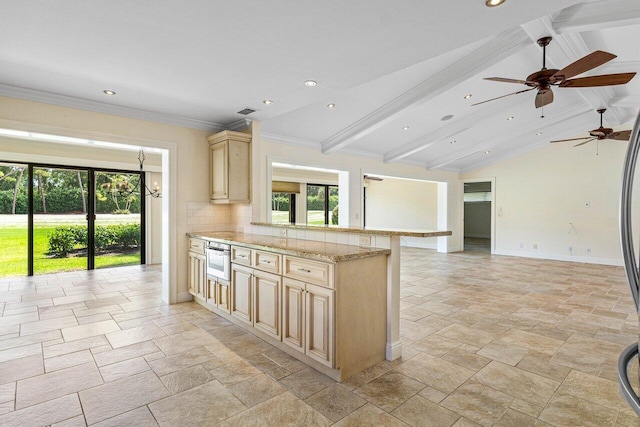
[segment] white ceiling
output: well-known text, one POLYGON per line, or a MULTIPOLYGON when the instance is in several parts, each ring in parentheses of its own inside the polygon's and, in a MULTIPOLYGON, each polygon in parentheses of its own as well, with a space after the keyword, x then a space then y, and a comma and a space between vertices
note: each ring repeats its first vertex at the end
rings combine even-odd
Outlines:
POLYGON ((493 76, 522 79, 542 67, 542 52, 534 41, 549 34, 554 38, 547 50, 547 68, 560 68, 599 48, 619 57, 586 75, 640 71, 640 2, 636 0, 545 0, 527 1, 509 0, 498 8, 486 8, 483 0, 451 1, 332 0, 326 1, 247 0, 240 2, 200 0, 116 0, 108 1, 34 0, 27 2, 3 2, 0 25, 0 94, 9 96, 216 131, 239 126, 244 117, 236 112, 246 107, 259 110, 246 118, 262 121, 264 137, 277 142, 316 147, 326 153, 346 152, 437 168, 465 171, 548 144, 548 140, 581 136, 599 125, 596 108, 606 107, 605 124, 616 129, 629 129, 640 105, 640 76, 626 85, 594 89, 554 88, 555 101, 542 112, 534 108, 534 91, 471 107, 472 103, 523 89, 518 85, 481 80, 493 76), (314 79, 319 85, 309 89, 302 82, 314 79), (114 97, 102 94, 105 88, 118 92, 114 97), (273 99, 274 105, 262 104, 263 99, 273 99))

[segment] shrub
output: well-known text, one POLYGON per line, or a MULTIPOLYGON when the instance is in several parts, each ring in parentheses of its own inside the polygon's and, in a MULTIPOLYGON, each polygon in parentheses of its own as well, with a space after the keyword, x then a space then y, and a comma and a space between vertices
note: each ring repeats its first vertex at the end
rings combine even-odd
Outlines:
MULTIPOLYGON (((141 240, 141 231, 140 224, 114 224, 116 225, 98 226, 95 227, 95 235, 94 244, 97 252, 105 252, 114 249, 129 249, 139 247, 141 240)), ((64 226, 56 227, 53 232, 48 235, 49 245, 49 254, 59 257, 65 257, 76 248, 87 246, 87 226, 76 225, 74 226, 64 226)))
POLYGON ((333 209, 331 213, 331 218, 332 222, 330 222, 334 225, 336 225, 338 224, 339 216, 339 207, 337 204, 333 209))

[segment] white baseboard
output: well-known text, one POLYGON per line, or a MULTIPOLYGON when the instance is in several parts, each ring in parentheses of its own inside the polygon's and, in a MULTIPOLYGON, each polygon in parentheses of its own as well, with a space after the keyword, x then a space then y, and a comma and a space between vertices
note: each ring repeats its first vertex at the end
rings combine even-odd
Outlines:
POLYGON ((386 360, 391 361, 398 359, 403 356, 402 355, 402 341, 398 341, 394 343, 387 343, 386 348, 386 360))
POLYGON ((559 254, 554 254, 526 251, 520 251, 500 250, 496 249, 495 254, 500 255, 530 258, 543 259, 593 264, 609 265, 614 266, 622 266, 623 263, 622 259, 601 258, 594 257, 578 256, 559 254))
POLYGON ((179 292, 177 296, 177 302, 179 303, 183 302, 192 301, 193 300, 193 296, 188 292, 179 292))

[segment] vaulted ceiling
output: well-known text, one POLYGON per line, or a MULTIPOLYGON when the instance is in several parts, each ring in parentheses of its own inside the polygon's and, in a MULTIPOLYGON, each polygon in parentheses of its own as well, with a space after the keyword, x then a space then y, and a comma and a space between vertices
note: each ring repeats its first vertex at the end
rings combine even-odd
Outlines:
MULTIPOLYGON (((241 127, 247 118, 261 121, 264 138, 275 142, 315 147, 328 155, 341 152, 379 158, 387 162, 406 162, 432 169, 442 168, 466 171, 546 145, 549 140, 582 136, 599 125, 598 108, 607 108, 604 124, 617 130, 630 129, 640 106, 640 76, 625 85, 588 89, 554 88, 555 101, 542 110, 535 108, 533 91, 474 106, 470 104, 526 88, 518 85, 482 80, 491 76, 521 79, 542 68, 542 50, 534 41, 543 36, 554 37, 547 50, 547 68, 561 68, 597 49, 617 54, 617 58, 584 75, 640 71, 640 2, 636 0, 566 0, 506 1, 501 7, 487 8, 482 0, 433 2, 414 0, 395 2, 388 0, 319 1, 248 0, 240 2, 193 0, 178 2, 168 0, 108 1, 35 0, 27 2, 4 2, 0 21, 0 95, 209 130, 241 127), (237 113, 246 107, 258 110, 246 117, 237 113), (308 79, 318 82, 313 88, 303 85, 308 79), (104 95, 105 89, 116 91, 116 96, 104 95)), ((625 144, 616 140, 603 143, 625 144)), ((592 149, 588 144, 577 149, 592 149)))

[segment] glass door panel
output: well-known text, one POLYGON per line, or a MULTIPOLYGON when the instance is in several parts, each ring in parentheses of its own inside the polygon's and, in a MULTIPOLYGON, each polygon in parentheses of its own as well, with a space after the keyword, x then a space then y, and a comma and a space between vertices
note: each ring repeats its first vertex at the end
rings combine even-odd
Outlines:
POLYGON ((328 191, 329 195, 328 200, 328 224, 338 226, 338 216, 339 190, 339 186, 328 186, 328 191))
POLYGON ((142 228, 141 223, 141 175, 137 173, 95 171, 95 259, 95 268, 140 264, 141 260, 142 228))
POLYGON ((291 203, 292 195, 288 193, 278 192, 272 192, 272 223, 277 224, 287 224, 291 223, 290 219, 291 215, 291 203))
POLYGON ((56 168, 33 167, 33 188, 34 212, 33 228, 34 244, 33 248, 34 274, 40 274, 87 269, 87 190, 88 172, 84 170, 76 170, 56 168))
POLYGON ((326 186, 322 185, 307 185, 307 225, 325 225, 325 194, 326 186))
POLYGON ((3 163, 0 162, 0 242, 4 242, 0 246, 0 277, 24 276, 28 274, 28 190, 27 186, 28 180, 28 171, 27 165, 3 163))

